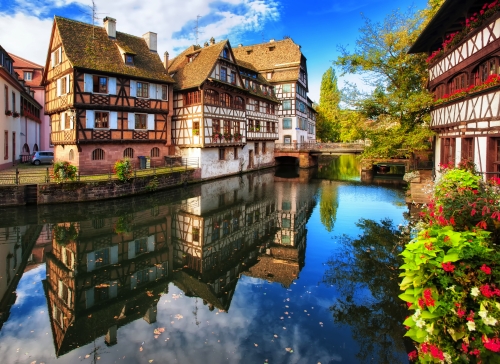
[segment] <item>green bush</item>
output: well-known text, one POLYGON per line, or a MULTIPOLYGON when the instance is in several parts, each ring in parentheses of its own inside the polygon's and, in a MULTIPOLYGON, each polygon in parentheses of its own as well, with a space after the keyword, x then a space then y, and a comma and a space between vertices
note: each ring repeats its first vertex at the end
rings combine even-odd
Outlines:
POLYGON ((54 164, 54 175, 53 175, 56 182, 59 183, 64 182, 69 180, 73 181, 76 180, 77 174, 77 167, 66 161, 60 161, 55 163, 54 164))
POLYGON ((113 171, 117 177, 120 181, 125 182, 131 179, 133 174, 133 167, 128 158, 125 158, 125 159, 117 161, 114 166, 113 171))

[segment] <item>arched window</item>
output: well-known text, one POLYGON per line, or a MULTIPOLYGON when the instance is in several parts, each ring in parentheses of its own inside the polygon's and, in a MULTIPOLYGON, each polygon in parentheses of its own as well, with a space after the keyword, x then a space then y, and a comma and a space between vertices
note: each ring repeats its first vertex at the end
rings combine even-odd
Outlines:
POLYGON ((38 146, 35 142, 33 149, 33 151, 38 151, 38 146))
POLYGON ((134 150, 131 148, 127 148, 124 150, 123 157, 126 158, 133 158, 134 156, 134 150))
POLYGON ((453 78, 450 82, 449 85, 450 94, 451 94, 464 89, 468 87, 467 80, 467 74, 465 73, 461 73, 453 78))
POLYGON ((103 149, 99 148, 96 148, 92 153, 92 160, 104 160, 105 156, 105 153, 103 149))
POLYGON ((245 108, 244 102, 243 98, 239 97, 235 97, 234 102, 234 107, 235 109, 244 110, 245 108))
POLYGON ((28 154, 30 153, 30 149, 27 143, 26 142, 23 146, 23 153, 28 154))
POLYGON ((219 105, 219 93, 216 91, 211 89, 207 89, 204 93, 204 102, 207 104, 215 105, 219 105))
POLYGON ((74 159, 74 153, 73 149, 70 149, 69 154, 69 158, 68 156, 69 161, 73 161, 74 159))
POLYGON ((441 84, 437 86, 433 91, 436 100, 441 99, 446 95, 446 86, 445 84, 441 84))
POLYGON ((160 155, 160 149, 157 147, 155 147, 151 149, 150 156, 153 157, 159 157, 160 155))
POLYGON ((498 58, 495 57, 487 60, 480 64, 473 72, 474 76, 474 85, 479 85, 483 83, 487 80, 488 76, 499 73, 499 65, 498 58))
POLYGON ((224 93, 220 95, 220 105, 223 107, 232 107, 232 96, 226 93, 224 93))

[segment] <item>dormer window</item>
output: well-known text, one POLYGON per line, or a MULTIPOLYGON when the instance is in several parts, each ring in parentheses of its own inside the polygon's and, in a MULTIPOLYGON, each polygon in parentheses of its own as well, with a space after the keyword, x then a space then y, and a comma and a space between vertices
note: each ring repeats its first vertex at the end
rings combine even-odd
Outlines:
POLYGON ((23 79, 26 81, 31 81, 33 76, 33 72, 30 72, 24 71, 23 75, 23 79))
POLYGON ((125 54, 125 64, 128 65, 133 66, 134 64, 134 59, 133 55, 129 54, 125 54))
POLYGON ((229 59, 229 52, 227 48, 224 48, 223 51, 223 58, 225 59, 229 59))
POLYGON ((190 63, 194 61, 199 54, 200 53, 198 53, 188 56, 188 62, 190 63))

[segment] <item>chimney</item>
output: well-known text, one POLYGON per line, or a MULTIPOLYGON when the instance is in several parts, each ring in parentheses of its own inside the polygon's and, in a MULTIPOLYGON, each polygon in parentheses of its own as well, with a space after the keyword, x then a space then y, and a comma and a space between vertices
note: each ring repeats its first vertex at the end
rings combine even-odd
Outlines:
POLYGON ((146 42, 151 52, 157 52, 157 33, 152 32, 148 32, 143 35, 143 38, 146 42))
POLYGON ((238 47, 243 47, 243 44, 239 43, 241 44, 238 44, 238 47))
POLYGON ((105 17, 104 20, 103 19, 105 29, 108 35, 108 37, 115 39, 116 37, 116 19, 109 17, 105 17))
POLYGON ((168 70, 169 54, 167 51, 166 52, 165 50, 164 57, 164 64, 165 70, 169 71, 168 70))
POLYGON ((210 44, 213 45, 215 44, 215 40, 214 37, 211 37, 210 40, 210 44))
POLYGON ((275 41, 274 37, 273 39, 270 39, 270 43, 275 42, 275 41))

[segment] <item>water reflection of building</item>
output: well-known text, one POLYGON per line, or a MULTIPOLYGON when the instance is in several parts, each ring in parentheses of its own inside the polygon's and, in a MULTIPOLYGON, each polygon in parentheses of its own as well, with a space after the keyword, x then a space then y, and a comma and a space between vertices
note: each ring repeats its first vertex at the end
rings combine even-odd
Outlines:
POLYGON ((101 336, 106 334, 106 343, 111 346, 117 342, 117 329, 121 326, 142 317, 149 323, 156 322, 156 305, 160 294, 167 290, 166 279, 169 275, 171 255, 168 248, 169 206, 158 206, 150 209, 112 217, 99 217, 85 221, 58 223, 53 226, 52 253, 47 255, 47 277, 44 283, 54 340, 56 355, 60 356, 101 336))
POLYGON ((200 196, 192 198, 185 204, 186 208, 178 211, 173 215, 172 232, 174 251, 174 267, 180 271, 174 272, 174 283, 188 295, 200 297, 211 310, 215 308, 228 311, 240 274, 256 263, 259 250, 271 243, 277 230, 276 223, 276 208, 274 196, 273 173, 252 174, 211 182, 203 185, 200 196))
POLYGON ((26 267, 27 263, 31 256, 32 250, 39 236, 42 229, 42 225, 23 225, 25 226, 4 227, 0 227, 0 266, 2 270, 0 273, 0 329, 9 317, 10 312, 10 308, 17 298, 16 292, 17 286, 26 267))
POLYGON ((276 232, 273 240, 267 243, 259 256, 257 264, 249 268, 247 275, 280 283, 287 288, 292 284, 293 280, 297 279, 300 271, 304 266, 306 242, 306 224, 309 217, 315 204, 314 194, 315 190, 305 185, 297 183, 290 183, 279 178, 280 182, 276 181, 273 188, 275 197, 274 197, 277 208, 275 215, 276 221, 276 232))

